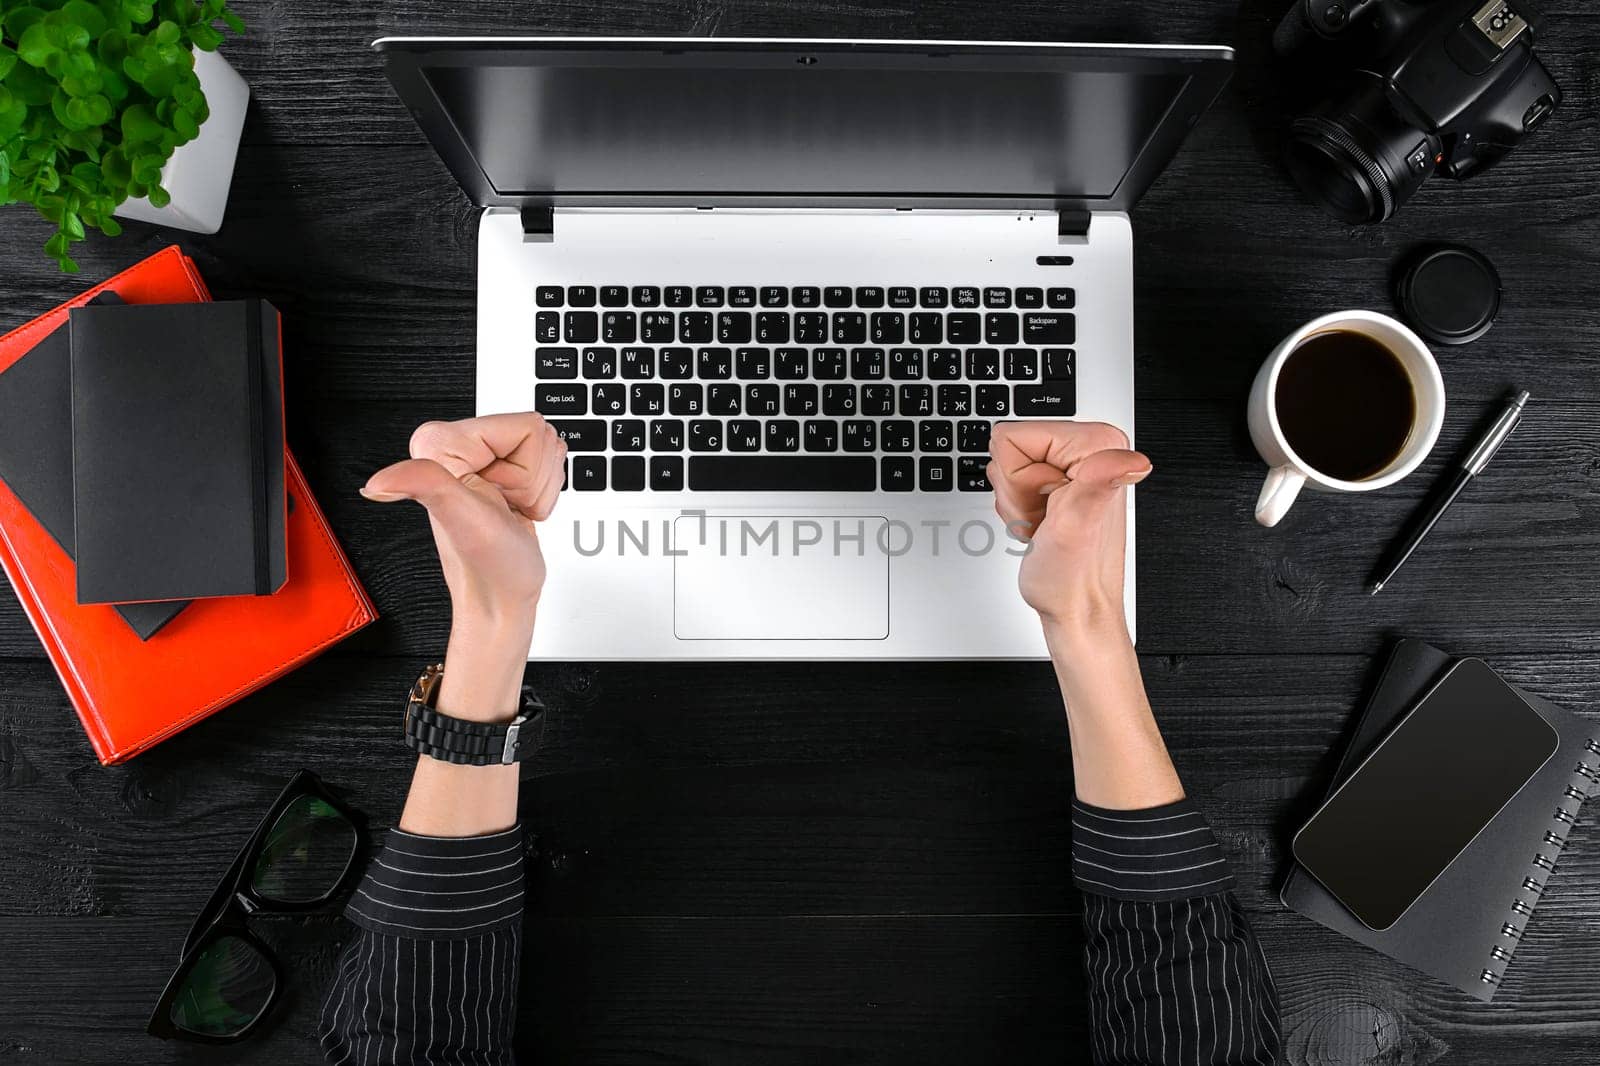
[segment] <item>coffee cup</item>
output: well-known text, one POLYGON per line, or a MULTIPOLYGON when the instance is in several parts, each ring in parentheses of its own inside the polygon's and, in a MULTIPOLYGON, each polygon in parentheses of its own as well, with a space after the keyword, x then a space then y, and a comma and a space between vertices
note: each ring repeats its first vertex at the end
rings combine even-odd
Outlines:
POLYGON ((1255 506, 1255 519, 1266 527, 1277 525, 1306 486, 1325 492, 1365 492, 1383 488, 1402 480, 1421 464, 1437 441, 1445 413, 1445 391, 1437 362, 1421 339, 1400 321, 1374 311, 1350 310, 1324 315, 1305 324, 1278 343, 1257 373, 1249 398, 1248 421, 1253 444, 1270 469, 1255 506))

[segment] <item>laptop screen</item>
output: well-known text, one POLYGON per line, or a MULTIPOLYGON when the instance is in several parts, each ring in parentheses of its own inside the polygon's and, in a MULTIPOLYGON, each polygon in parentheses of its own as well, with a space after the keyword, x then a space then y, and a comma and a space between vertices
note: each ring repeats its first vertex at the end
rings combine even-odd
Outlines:
POLYGON ((442 54, 423 61, 419 73, 495 195, 505 197, 733 195, 1112 199, 1192 78, 1179 64, 1064 63, 1032 52, 990 63, 991 70, 928 61, 871 68, 829 54, 721 59, 715 66, 674 61, 670 55, 639 55, 622 65, 598 56, 502 56, 491 52, 442 54))

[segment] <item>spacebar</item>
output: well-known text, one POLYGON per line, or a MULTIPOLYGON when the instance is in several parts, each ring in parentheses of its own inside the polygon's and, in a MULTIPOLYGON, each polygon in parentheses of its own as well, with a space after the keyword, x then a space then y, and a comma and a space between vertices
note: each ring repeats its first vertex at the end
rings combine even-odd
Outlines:
POLYGON ((723 455, 690 457, 688 468, 688 485, 692 491, 873 491, 876 487, 876 459, 871 456, 821 456, 723 455))

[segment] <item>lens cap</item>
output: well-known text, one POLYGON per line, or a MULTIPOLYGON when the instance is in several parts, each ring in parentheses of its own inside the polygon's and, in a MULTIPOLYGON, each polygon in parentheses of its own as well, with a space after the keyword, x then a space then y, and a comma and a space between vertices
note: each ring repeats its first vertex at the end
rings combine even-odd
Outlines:
POLYGON ((1502 287, 1498 273, 1487 258, 1473 249, 1458 245, 1441 245, 1428 248, 1409 262, 1400 275, 1395 286, 1395 301, 1404 319, 1427 340, 1444 345, 1460 345, 1476 340, 1489 330, 1500 309, 1502 287))

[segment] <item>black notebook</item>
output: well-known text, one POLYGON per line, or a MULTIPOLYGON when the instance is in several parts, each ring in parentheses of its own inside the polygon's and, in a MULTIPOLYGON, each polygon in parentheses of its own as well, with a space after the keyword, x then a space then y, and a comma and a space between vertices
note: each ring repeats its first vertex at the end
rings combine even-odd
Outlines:
POLYGON ((86 306, 71 312, 73 474, 78 602, 112 603, 274 593, 287 579, 281 354, 278 312, 261 300, 191 304, 86 306))
MULTIPOLYGON (((1517 690, 1560 736, 1559 749, 1403 916, 1387 930, 1376 931, 1363 924, 1301 867, 1292 868, 1279 895, 1284 904, 1312 920, 1444 981, 1485 1002, 1492 1000, 1585 800, 1600 780, 1600 729, 1540 697, 1517 690)), ((1413 707, 1454 662, 1452 656, 1419 640, 1402 640, 1393 651, 1342 760, 1330 792, 1357 766, 1400 717, 1413 707)), ((1426 818, 1417 821, 1419 831, 1426 831, 1426 818)))
MULTIPOLYGON (((71 361, 68 327, 64 325, 50 334, 0 375, 0 476, 70 559, 77 557, 74 531, 71 408, 71 361)), ((187 600, 114 605, 118 612, 141 639, 148 639, 183 609, 187 600)), ((99 295, 92 303, 121 303, 114 293, 99 295)))

